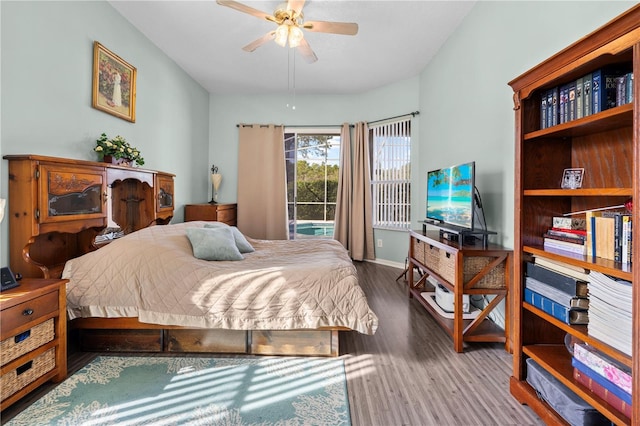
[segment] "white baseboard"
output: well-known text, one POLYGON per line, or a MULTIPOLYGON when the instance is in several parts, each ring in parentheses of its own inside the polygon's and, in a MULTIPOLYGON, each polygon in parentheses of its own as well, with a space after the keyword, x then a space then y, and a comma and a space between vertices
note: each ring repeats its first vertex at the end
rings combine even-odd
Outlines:
POLYGON ((375 263, 387 266, 393 267, 398 269, 403 270, 405 269, 405 265, 403 263, 395 262, 383 259, 376 259, 374 260, 364 260, 367 262, 375 263))

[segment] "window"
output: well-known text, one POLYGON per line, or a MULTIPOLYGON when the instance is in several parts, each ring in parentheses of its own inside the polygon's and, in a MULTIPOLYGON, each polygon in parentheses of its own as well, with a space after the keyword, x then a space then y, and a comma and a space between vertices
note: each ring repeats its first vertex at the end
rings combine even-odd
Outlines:
POLYGON ((373 226, 377 228, 396 229, 410 229, 410 222, 411 186, 410 188, 411 174, 410 152, 411 154, 410 119, 405 119, 398 121, 377 125, 373 125, 369 128, 371 133, 372 189, 373 219, 373 226))
POLYGON ((313 130, 307 129, 301 130, 285 129, 285 148, 288 206, 289 230, 291 239, 304 238, 333 238, 339 172, 340 128, 332 129, 313 130))

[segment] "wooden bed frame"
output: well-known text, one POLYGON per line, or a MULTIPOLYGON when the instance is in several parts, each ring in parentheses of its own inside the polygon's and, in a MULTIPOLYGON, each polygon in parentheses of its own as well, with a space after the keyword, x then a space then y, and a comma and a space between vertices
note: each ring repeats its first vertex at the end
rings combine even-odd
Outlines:
MULTIPOLYGON (((12 270, 25 277, 60 278, 66 261, 99 248, 94 239, 112 220, 128 233, 148 226, 168 224, 173 216, 173 174, 96 162, 34 155, 8 155, 3 158, 9 160, 9 191, 10 263, 12 270), (58 204, 62 196, 83 201, 58 204), (78 203, 86 204, 88 199, 93 204, 79 208, 78 203)), ((338 332, 350 330, 343 327, 302 330, 247 330, 197 329, 141 323, 137 318, 77 318, 68 323, 70 347, 88 351, 141 352, 194 352, 272 355, 339 356, 338 332)))

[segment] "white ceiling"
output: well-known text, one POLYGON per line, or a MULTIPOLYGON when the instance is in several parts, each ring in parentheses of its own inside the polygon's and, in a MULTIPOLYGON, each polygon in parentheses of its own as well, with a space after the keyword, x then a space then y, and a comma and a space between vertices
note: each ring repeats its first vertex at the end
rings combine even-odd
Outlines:
MULTIPOLYGON (((314 64, 308 64, 298 55, 290 54, 291 49, 281 47, 271 41, 251 53, 243 51, 242 47, 275 28, 275 24, 218 4, 213 0, 179 1, 110 1, 111 5, 207 90, 215 94, 250 94, 285 93, 293 88, 294 80, 291 70, 295 67, 295 91, 300 94, 354 94, 367 91, 418 75, 474 5, 476 1, 429 1, 307 0, 304 9, 305 20, 356 22, 359 26, 359 32, 355 37, 305 31, 305 37, 319 59, 314 64)), ((240 1, 245 4, 271 14, 281 1, 240 1)))

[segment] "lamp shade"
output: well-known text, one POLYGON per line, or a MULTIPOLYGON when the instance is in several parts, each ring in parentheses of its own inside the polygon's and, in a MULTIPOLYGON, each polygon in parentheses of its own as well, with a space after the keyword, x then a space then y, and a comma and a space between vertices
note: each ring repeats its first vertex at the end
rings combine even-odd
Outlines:
POLYGON ((275 42, 279 45, 283 47, 285 47, 289 36, 289 25, 285 24, 280 24, 277 28, 275 32, 275 42))

